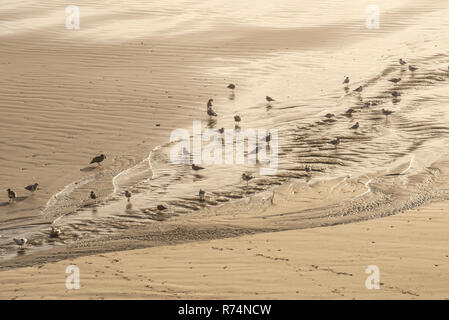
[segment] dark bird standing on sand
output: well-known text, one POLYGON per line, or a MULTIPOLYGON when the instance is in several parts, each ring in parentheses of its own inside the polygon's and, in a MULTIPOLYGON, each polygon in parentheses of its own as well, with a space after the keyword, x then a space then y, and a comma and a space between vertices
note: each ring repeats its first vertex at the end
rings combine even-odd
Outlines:
POLYGON ((271 102, 276 101, 274 99, 269 96, 266 96, 266 100, 267 102, 271 102))
POLYGON ((242 174, 242 179, 247 182, 247 187, 248 185, 249 181, 253 179, 254 177, 245 173, 242 174))
POLYGON ((201 189, 200 188, 199 195, 199 199, 200 201, 204 201, 205 199, 205 191, 201 189))
POLYGON ((329 119, 335 117, 335 115, 331 113, 328 113, 324 116, 329 119))
POLYGON ((359 93, 363 91, 363 86, 360 86, 353 91, 358 92, 359 92, 359 93))
POLYGON ((10 202, 15 200, 16 198, 16 193, 10 189, 7 189, 8 195, 9 200, 10 202))
POLYGON ((397 83, 401 81, 401 78, 393 78, 388 80, 388 81, 395 83, 397 83))
POLYGON ((59 237, 62 233, 61 229, 55 227, 51 227, 50 236, 51 238, 55 238, 59 237))
POLYGON ((216 112, 212 109, 212 105, 213 99, 209 99, 207 105, 207 113, 210 117, 214 116, 215 117, 217 116, 216 112))
POLYGON ((227 88, 233 91, 235 89, 235 85, 231 83, 231 84, 228 85, 227 88))
POLYGON ((352 127, 351 125, 350 129, 357 130, 359 127, 359 122, 356 122, 352 127))
POLYGON ((335 139, 330 141, 329 143, 333 145, 337 148, 337 147, 340 143, 341 142, 339 137, 338 137, 335 139))
POLYGON ((91 191, 90 195, 90 199, 95 200, 97 197, 95 193, 93 192, 95 191, 91 191))
POLYGON ((343 84, 349 84, 350 81, 349 77, 346 76, 343 82, 343 84))
POLYGON ((385 109, 382 109, 382 114, 386 116, 390 115, 394 112, 393 111, 385 109))
POLYGON ((205 169, 202 167, 198 166, 194 164, 193 163, 191 168, 193 168, 191 169, 197 171, 205 169))
POLYGON ((365 108, 367 108, 371 106, 371 102, 369 101, 367 102, 365 102, 363 106, 365 108))
POLYGON ((163 205, 157 205, 157 209, 161 211, 162 211, 167 209, 168 208, 163 205))
POLYGON ((97 156, 92 159, 90 163, 91 164, 96 163, 101 164, 101 162, 103 162, 106 157, 104 154, 99 155, 101 156, 97 156))
POLYGON ((127 189, 125 192, 125 197, 126 197, 128 202, 130 202, 130 199, 132 195, 131 192, 130 193, 127 189))
POLYGON ((271 132, 265 137, 265 140, 268 144, 271 140, 271 132))
POLYGON ((239 115, 235 115, 234 118, 234 119, 237 125, 241 120, 241 117, 239 115))
POLYGON ((13 241, 18 245, 21 247, 25 245, 28 241, 26 238, 13 238, 13 241))
POLYGON ((305 170, 307 173, 311 172, 311 167, 308 165, 305 166, 305 170))
POLYGON ((408 70, 409 68, 409 71, 413 72, 419 69, 419 68, 409 65, 408 70))
POLYGON ((224 128, 220 128, 219 130, 218 128, 218 132, 221 134, 223 134, 225 130, 224 128))
POLYGON ((401 57, 399 60, 400 65, 404 65, 408 63, 405 61, 404 61, 401 57))
POLYGON ((393 97, 397 98, 397 97, 401 96, 401 92, 400 94, 398 91, 394 91, 391 93, 393 97))
POLYGON ((31 192, 35 192, 37 190, 38 184, 39 183, 34 183, 36 184, 32 184, 25 187, 25 189, 31 192))

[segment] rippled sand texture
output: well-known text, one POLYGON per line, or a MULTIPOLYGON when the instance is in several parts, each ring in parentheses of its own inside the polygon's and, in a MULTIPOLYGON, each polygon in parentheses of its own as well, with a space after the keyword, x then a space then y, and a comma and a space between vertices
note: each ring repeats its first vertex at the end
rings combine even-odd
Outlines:
MULTIPOLYGON (((78 2, 81 12, 81 30, 65 30, 65 7, 58 2, 46 0, 37 4, 30 1, 5 1, 0 6, 1 65, 0 86, 0 189, 13 188, 19 196, 15 204, 8 204, 6 195, 0 203, 0 244, 4 260, 18 254, 10 239, 14 236, 25 236, 31 240, 26 253, 66 243, 76 246, 80 238, 93 247, 91 240, 101 236, 113 239, 132 238, 135 232, 170 229, 172 225, 231 225, 242 233, 266 230, 282 230, 331 225, 391 215, 446 196, 446 175, 449 120, 447 111, 449 71, 448 24, 449 4, 445 1, 377 1, 381 11, 380 30, 370 30, 365 27, 367 1, 280 1, 246 1, 241 3, 188 1, 134 1, 78 2), (179 128, 191 129, 193 120, 201 120, 203 128, 234 128, 233 117, 236 113, 242 117, 241 129, 277 129, 279 158, 279 167, 275 176, 258 175, 260 165, 211 165, 199 172, 193 172, 188 165, 174 165, 169 160, 171 130, 179 128), (205 115, 206 103, 212 96, 218 117, 214 123, 205 115), (48 238, 50 223, 61 227, 65 234, 58 240, 48 238), (90 159, 102 152, 108 157, 101 166, 88 166, 90 159), (23 187, 38 181, 41 189, 31 196, 23 187), (398 62, 400 57, 420 69, 412 73, 398 62), (256 176, 247 186, 240 178, 244 171, 256 176), (122 193, 127 189, 133 192, 132 204, 128 204, 122 193), (206 202, 198 202, 199 188, 207 191, 206 202), (234 95, 225 87, 231 82, 238 84, 234 95), (345 75, 352 79, 347 89, 342 83, 345 75), (337 148, 329 142, 338 137, 342 141, 337 148), (91 189, 99 196, 95 202, 89 199, 91 189), (267 105, 265 95, 271 95, 276 101, 267 105), (382 108, 394 111, 389 117, 382 114, 382 108), (352 90, 361 85, 365 88, 360 94, 352 90), (394 90, 401 93, 400 98, 391 97, 394 90), (357 130, 348 129, 357 122, 361 125, 357 130), (387 80, 401 77, 397 85, 387 80), (157 210, 159 204, 166 206, 167 210, 157 210)), ((112 242, 102 250, 115 250, 112 242)), ((184 241, 186 234, 180 234, 176 240, 184 241)), ((129 246, 142 246, 133 242, 129 246)))

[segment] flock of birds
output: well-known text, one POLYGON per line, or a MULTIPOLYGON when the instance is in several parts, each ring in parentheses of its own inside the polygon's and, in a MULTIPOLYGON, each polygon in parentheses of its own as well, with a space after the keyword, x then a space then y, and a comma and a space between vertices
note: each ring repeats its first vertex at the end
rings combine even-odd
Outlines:
MULTIPOLYGON (((214 100, 212 98, 208 100, 207 105, 206 112, 209 117, 218 117, 217 113, 212 109, 214 100)), ((247 173, 242 173, 241 178, 246 183, 248 187, 250 179, 251 181, 255 177, 247 173)), ((239 114, 234 116, 235 125, 236 129, 240 128, 240 123, 242 119, 239 114)), ((271 103, 276 101, 271 97, 266 95, 265 99, 267 102, 267 108, 271 108, 271 103)), ((199 195, 199 201, 205 201, 206 192, 200 188, 199 195)), ((202 167, 192 163, 191 169, 195 171, 206 169, 202 167)), ((236 85, 231 83, 226 87, 231 90, 231 95, 234 96, 234 92, 236 85)), ((248 154, 257 154, 259 150, 259 146, 255 146, 257 147, 248 154)), ((266 136, 265 140, 268 144, 271 140, 271 132, 266 136)), ((187 156, 190 155, 188 150, 184 148, 182 153, 187 156)), ((217 130, 221 134, 223 134, 225 130, 223 127, 217 130)))
MULTIPOLYGON (((206 112, 209 117, 218 117, 217 113, 213 109, 213 99, 208 99, 206 112)), ((107 157, 103 154, 95 157, 91 160, 90 164, 96 164, 100 165, 107 157)), ((50 237, 55 238, 61 235, 61 229, 54 227, 52 227, 50 231, 50 237)), ((8 188, 7 190, 9 201, 10 203, 15 201, 17 197, 16 192, 8 188)), ((247 185, 255 177, 247 173, 242 173, 241 178, 247 185)), ((13 238, 14 242, 21 247, 25 245, 29 241, 25 238, 13 238)), ((25 187, 25 189, 32 193, 38 190, 39 183, 35 183, 25 187)), ((201 202, 206 201, 206 191, 200 189, 198 195, 201 202)), ((338 137, 328 142, 337 148, 341 141, 339 137, 338 137)), ((347 92, 349 90, 348 86, 350 82, 350 78, 345 75, 343 83, 347 92)), ((242 119, 238 114, 233 117, 237 128, 242 120, 242 119)), ((129 190, 125 190, 124 194, 129 203, 133 194, 129 190)), ((267 95, 265 99, 268 103, 267 107, 271 107, 271 104, 276 100, 267 95)), ((192 164, 191 168, 195 171, 206 169, 196 164, 192 164)), ((382 114, 386 116, 392 115, 393 111, 385 109, 382 109, 382 114)), ((227 87, 233 94, 236 88, 235 84, 230 83, 227 87)), ((410 72, 414 72, 420 68, 408 64, 408 69, 410 72)), ((400 92, 395 90, 391 92, 393 98, 397 98, 401 96, 400 92)), ((94 191, 90 191, 90 199, 95 201, 98 198, 94 191)), ((368 107, 377 105, 377 102, 365 102, 363 107, 368 107)), ((348 129, 357 130, 360 126, 359 122, 357 122, 348 129)), ((388 80, 393 83, 398 83, 403 79, 399 78, 393 78, 388 80)), ((364 89, 362 85, 353 90, 354 92, 361 93, 364 89)), ((408 63, 402 59, 399 59, 399 64, 404 67, 408 63)), ((355 110, 351 108, 346 111, 346 114, 350 116, 355 110)), ((162 205, 158 205, 157 210, 163 210, 168 209, 162 205)), ((327 118, 332 118, 336 115, 328 113, 324 116, 327 118)), ((305 169, 306 173, 311 171, 311 167, 306 164, 305 169)), ((190 155, 189 151, 184 148, 182 153, 185 155, 190 155)), ((271 133, 265 138, 266 142, 271 141, 271 133)), ((221 128, 217 131, 222 134, 224 133, 224 128, 221 128)), ((251 153, 257 153, 259 148, 254 149, 251 153)))
MULTIPOLYGON (((345 75, 343 83, 345 87, 346 92, 350 91, 349 90, 348 86, 350 82, 350 78, 345 75)), ((341 141, 338 137, 328 142, 337 148, 341 141)), ((377 105, 377 102, 368 101, 363 104, 363 107, 366 108, 377 105)), ((387 117, 393 113, 394 111, 382 108, 381 113, 387 117)), ((394 89, 391 94, 394 99, 398 99, 402 94, 394 89)), ((359 122, 358 121, 348 129, 354 130, 358 130, 360 126, 359 122)), ((408 64, 408 70, 413 73, 420 68, 416 67, 408 64)), ((352 91, 359 93, 359 94, 363 91, 364 87, 361 85, 352 91)), ((350 116, 356 111, 352 108, 349 108, 346 112, 346 116, 350 116)), ((393 78, 388 80, 393 83, 399 83, 403 78, 393 78)), ((399 65, 403 66, 407 65, 407 62, 401 58, 399 60, 399 65)), ((336 115, 330 113, 324 116, 328 118, 332 118, 336 115)), ((448 69, 449 71, 449 66, 448 69)))
MULTIPOLYGON (((52 226, 50 232, 50 238, 58 238, 62 233, 61 229, 56 227, 52 226)), ((90 164, 96 164, 100 165, 107 157, 103 154, 95 157, 91 160, 90 164)), ((23 237, 19 238, 13 238, 13 241, 21 248, 28 243, 28 239, 23 237)), ((9 201, 10 203, 15 202, 17 197, 17 193, 9 188, 7 190, 9 201)), ((29 185, 24 188, 25 189, 32 193, 38 190, 39 183, 35 183, 30 185, 29 185)), ((92 190, 89 197, 94 200, 97 198, 95 193, 92 190)), ((125 194, 128 198, 128 202, 131 195, 127 190, 125 194)))

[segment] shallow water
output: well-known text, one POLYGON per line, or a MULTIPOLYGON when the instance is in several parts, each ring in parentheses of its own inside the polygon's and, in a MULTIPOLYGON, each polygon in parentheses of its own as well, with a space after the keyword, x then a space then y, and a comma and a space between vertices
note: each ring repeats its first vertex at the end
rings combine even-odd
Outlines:
MULTIPOLYGON (((126 230, 196 215, 208 221, 230 221, 242 224, 258 220, 260 216, 227 216, 227 212, 251 212, 255 207, 263 211, 280 197, 299 209, 288 214, 282 213, 264 217, 264 227, 299 228, 350 222, 392 214, 420 205, 440 195, 441 171, 435 163, 445 163, 449 134, 449 120, 447 111, 449 71, 449 52, 446 48, 449 5, 443 1, 403 1, 392 4, 381 0, 381 27, 378 31, 364 28, 365 2, 313 1, 284 1, 280 3, 229 4, 219 0, 207 3, 191 1, 169 6, 161 2, 141 12, 139 2, 129 6, 121 16, 122 30, 107 21, 92 28, 83 28, 77 37, 97 35, 101 41, 125 42, 134 39, 153 40, 157 53, 152 59, 167 65, 167 56, 177 55, 186 61, 185 66, 197 82, 212 86, 213 78, 238 83, 234 96, 223 88, 214 98, 214 108, 219 115, 216 123, 211 123, 204 113, 207 98, 186 109, 171 110, 174 117, 181 115, 182 127, 190 131, 194 120, 201 120, 203 128, 234 128, 233 115, 242 116, 241 129, 278 129, 278 137, 270 146, 278 145, 279 165, 276 175, 260 176, 260 165, 204 165, 204 170, 193 173, 188 164, 171 164, 169 137, 155 148, 137 150, 130 157, 117 157, 113 167, 83 168, 76 178, 47 197, 36 194, 11 205, 4 203, 0 208, 7 215, 2 220, 0 244, 6 259, 17 253, 9 238, 24 235, 32 241, 27 251, 99 236, 114 235, 126 230), (49 223, 62 227, 65 235, 58 240, 48 239, 49 223), (400 56, 420 69, 413 73, 398 64, 400 56), (99 201, 87 200, 90 190, 101 188, 99 201), (242 172, 249 172, 255 177, 248 185, 240 179, 242 172), (205 203, 197 200, 200 187, 208 193, 205 203), (132 203, 125 202, 124 189, 133 191, 132 203), (346 74, 352 79, 347 90, 341 82, 346 74), (336 148, 328 142, 338 137, 342 143, 336 148), (268 94, 277 100, 269 106, 264 99, 268 94), (393 89, 402 93, 398 100, 390 96, 393 89), (382 114, 382 108, 394 111, 389 117, 382 114), (401 77, 401 81, 394 85, 388 79, 401 77), (361 85, 365 88, 361 94, 352 91, 361 85), (361 127, 356 130, 348 129, 357 121, 361 127), (199 118, 186 113, 201 110, 199 118), (351 117, 345 113, 350 107, 355 110, 351 117), (165 205, 167 210, 156 210, 159 204, 165 205), (375 105, 363 107, 368 100, 375 105), (145 25, 150 22, 153 27, 146 30, 145 25), (324 117, 329 113, 335 114, 331 119, 324 117), (298 196, 302 189, 305 197, 298 196), (306 165, 313 171, 306 172, 306 165)), ((9 140, 10 131, 2 133, 4 154, 14 152, 21 142, 9 140)), ((7 31, 20 30, 18 20, 4 22, 7 31)), ((108 11, 112 16, 121 12, 117 2, 111 1, 108 11)), ((8 171, 1 186, 5 186, 18 177, 8 171)), ((173 91, 186 93, 189 99, 194 99, 192 89, 180 89, 174 86, 173 91)), ((156 85, 171 92, 171 82, 163 80, 156 85)), ((8 125, 9 131, 18 130, 21 121, 8 125)), ((80 119, 71 124, 75 132, 84 122, 80 119)), ((41 143, 58 145, 64 142, 62 138, 41 143)), ((87 4, 87 13, 94 15, 95 6, 87 4)), ((4 12, 21 10, 5 4, 4 12)), ((49 1, 40 10, 51 10, 53 2, 49 1)), ((139 106, 128 106, 140 118, 139 106)), ((127 120, 131 129, 134 115, 126 114, 127 120)), ((12 82, 7 89, 12 90, 21 83, 12 82)), ((121 66, 122 62, 112 59, 108 62, 121 66)), ((138 89, 146 87, 134 78, 138 89)), ((42 26, 52 29, 52 21, 42 26)), ((24 148, 40 148, 24 143, 24 148)), ((115 130, 105 125, 104 132, 115 130)), ((8 165, 12 160, 3 156, 8 165)), ((33 89, 25 94, 33 96, 33 89)))

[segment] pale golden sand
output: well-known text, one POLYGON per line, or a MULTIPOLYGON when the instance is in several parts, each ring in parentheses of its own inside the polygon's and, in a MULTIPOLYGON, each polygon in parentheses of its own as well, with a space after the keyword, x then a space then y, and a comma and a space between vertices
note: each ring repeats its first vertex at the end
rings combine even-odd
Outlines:
POLYGON ((82 257, 39 266, 0 272, 0 299, 169 299, 177 298, 194 299, 443 299, 449 298, 449 250, 447 245, 449 222, 447 202, 429 205, 420 209, 381 219, 333 227, 268 233, 222 240, 217 240, 112 253, 82 257), (67 290, 65 286, 66 266, 74 264, 80 268, 81 290, 67 290), (368 275, 364 273, 368 265, 377 265, 380 270, 381 290, 367 290, 364 284, 368 275))

